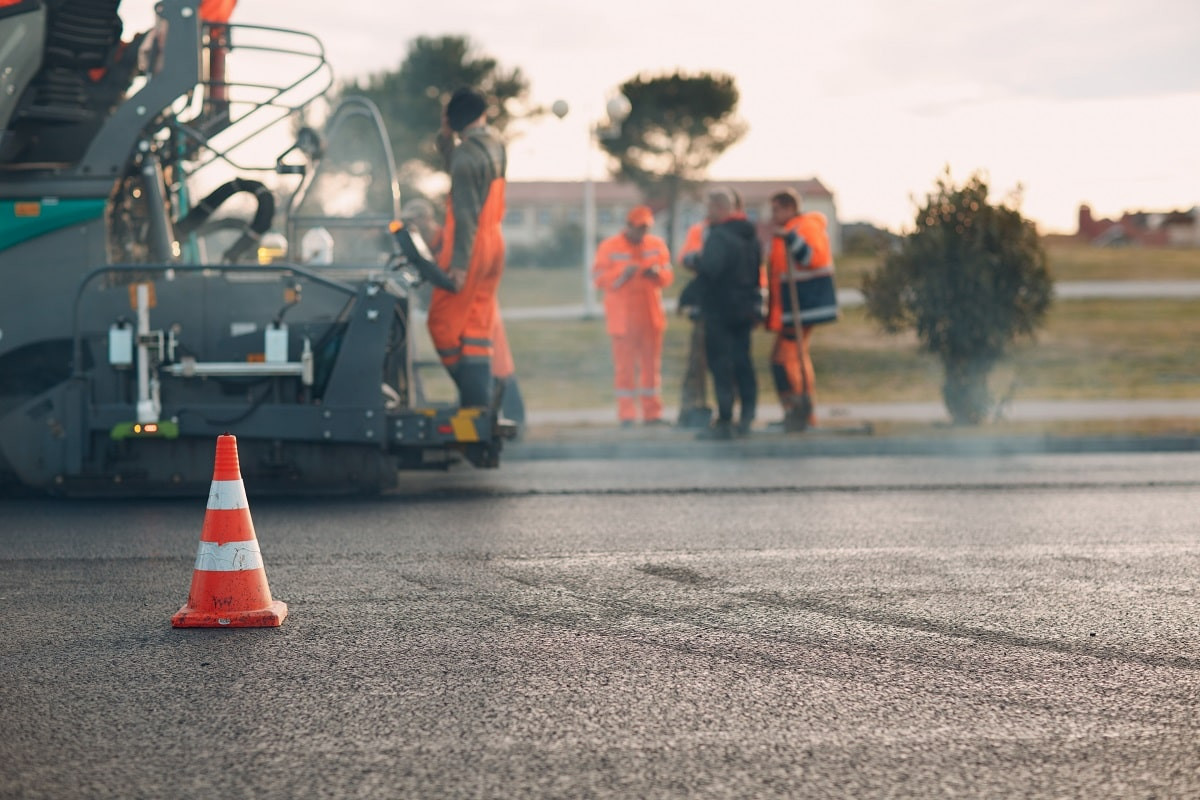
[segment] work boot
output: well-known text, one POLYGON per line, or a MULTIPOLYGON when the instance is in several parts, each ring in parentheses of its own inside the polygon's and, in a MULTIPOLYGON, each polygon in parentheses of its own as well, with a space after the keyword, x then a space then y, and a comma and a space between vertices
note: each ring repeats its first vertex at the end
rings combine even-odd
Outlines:
POLYGON ((788 412, 785 416, 781 424, 782 431, 786 433, 793 433, 804 432, 808 427, 808 419, 793 412, 788 412))
POLYGON ((805 428, 809 427, 814 414, 814 405, 810 394, 805 393, 798 396, 793 412, 795 416, 803 420, 805 428))
POLYGON ((678 427, 686 429, 703 429, 708 427, 712 418, 712 409, 706 406, 695 406, 681 410, 678 422, 678 427))
POLYGON ((700 431, 696 434, 696 439, 700 440, 723 441, 732 440, 734 436, 733 426, 731 420, 722 420, 718 419, 710 427, 700 431))
POLYGON ((501 406, 501 415, 505 418, 513 421, 524 428, 526 420, 525 406, 516 375, 512 375, 506 379, 501 406))
POLYGON ((461 407, 477 407, 490 408, 493 400, 491 366, 486 363, 460 363, 454 373, 454 378, 459 391, 461 407))
POLYGON ((508 380, 503 378, 498 378, 493 375, 491 386, 489 409, 492 414, 498 418, 501 414, 502 405, 508 384, 508 380))

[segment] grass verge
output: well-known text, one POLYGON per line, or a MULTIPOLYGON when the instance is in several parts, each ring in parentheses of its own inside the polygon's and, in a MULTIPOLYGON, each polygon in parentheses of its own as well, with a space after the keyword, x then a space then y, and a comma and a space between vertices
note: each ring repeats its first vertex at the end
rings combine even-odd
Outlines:
MULTIPOLYGON (((1055 281, 1112 280, 1200 280, 1200 249, 1099 248, 1058 240, 1047 244, 1047 259, 1055 281)), ((582 302, 584 284, 581 267, 575 266, 560 269, 511 268, 507 270, 501 288, 501 307, 578 304, 582 302)), ((876 268, 879 260, 875 255, 841 255, 837 261, 837 278, 839 286, 860 289, 863 276, 876 268)), ((669 297, 676 297, 687 277, 677 274, 676 281, 664 294, 669 297)))
MULTIPOLYGON (((1018 399, 1069 399, 1200 398, 1200 370, 1195 357, 1195 343, 1200 341, 1200 300, 1107 300, 1060 302, 1051 309, 1046 328, 1035 341, 1020 342, 991 375, 994 394, 1018 399)), ((889 336, 878 331, 861 309, 848 309, 839 322, 816 331, 813 341, 819 403, 940 402, 941 366, 934 357, 919 352, 914 335, 889 336)), ((611 350, 602 319, 510 322, 508 331, 523 392, 530 406, 554 409, 597 408, 613 403, 611 350)), ((678 402, 690 323, 672 317, 663 345, 663 399, 669 406, 678 402)), ((770 335, 758 330, 752 342, 762 402, 773 402, 769 363, 770 335)))

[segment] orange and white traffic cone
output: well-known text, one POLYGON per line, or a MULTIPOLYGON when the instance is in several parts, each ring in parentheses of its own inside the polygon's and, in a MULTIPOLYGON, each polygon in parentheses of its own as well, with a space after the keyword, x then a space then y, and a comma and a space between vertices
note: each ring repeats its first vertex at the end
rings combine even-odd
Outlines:
POLYGON ((281 625, 287 614, 286 603, 272 599, 252 521, 240 469, 235 436, 228 434, 218 436, 213 478, 187 604, 172 617, 173 627, 275 627, 281 625))

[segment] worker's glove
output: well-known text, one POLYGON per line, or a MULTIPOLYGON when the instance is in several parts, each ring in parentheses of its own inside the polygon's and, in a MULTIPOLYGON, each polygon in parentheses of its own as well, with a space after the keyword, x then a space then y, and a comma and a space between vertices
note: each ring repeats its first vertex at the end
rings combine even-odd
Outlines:
POLYGON ((696 251, 685 254, 682 260, 684 267, 692 271, 696 271, 700 257, 700 253, 696 251))
POLYGON ((794 231, 788 230, 782 236, 789 253, 793 260, 797 265, 806 267, 810 264, 812 256, 811 248, 806 240, 794 231))

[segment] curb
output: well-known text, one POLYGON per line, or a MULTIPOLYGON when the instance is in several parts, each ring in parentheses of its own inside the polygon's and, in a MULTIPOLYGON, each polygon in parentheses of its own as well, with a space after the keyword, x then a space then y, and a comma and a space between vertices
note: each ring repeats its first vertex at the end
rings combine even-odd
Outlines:
POLYGON ((1027 435, 939 438, 907 436, 880 437, 864 434, 842 437, 794 435, 763 436, 723 442, 686 440, 598 441, 548 441, 508 443, 501 458, 511 461, 646 459, 660 458, 683 459, 912 456, 976 457, 1047 454, 1147 453, 1200 452, 1200 436, 1154 435, 1069 436, 1027 435))

